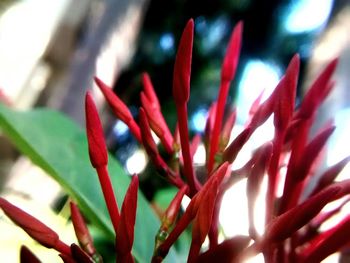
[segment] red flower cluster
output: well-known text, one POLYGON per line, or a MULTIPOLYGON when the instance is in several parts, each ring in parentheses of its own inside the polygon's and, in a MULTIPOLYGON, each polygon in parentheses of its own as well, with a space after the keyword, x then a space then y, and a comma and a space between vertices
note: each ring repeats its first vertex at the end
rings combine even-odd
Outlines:
MULTIPOLYGON (((243 131, 229 144, 230 134, 235 122, 236 112, 231 110, 224 119, 225 106, 230 84, 235 75, 239 57, 243 24, 239 22, 233 31, 222 66, 221 83, 218 98, 210 108, 203 138, 198 135, 190 141, 188 130, 187 105, 189 98, 194 23, 191 19, 187 24, 181 38, 174 68, 173 92, 178 118, 177 130, 172 135, 165 121, 149 76, 145 73, 142 78, 144 90, 141 94, 141 104, 138 123, 133 117, 128 108, 109 87, 96 77, 95 80, 116 116, 126 124, 137 140, 141 143, 160 175, 179 190, 163 216, 159 230, 155 235, 156 240, 152 262, 161 262, 180 235, 192 224, 192 241, 189 249, 188 262, 238 262, 262 252, 266 262, 317 262, 349 245, 350 217, 345 217, 339 224, 324 232, 320 230, 320 225, 340 211, 349 198, 331 212, 322 212, 324 205, 350 194, 350 179, 340 182, 333 181, 350 159, 346 158, 324 172, 311 192, 304 198, 306 188, 314 178, 314 167, 319 165, 319 156, 335 128, 332 124, 328 124, 309 141, 309 133, 316 116, 317 110, 335 85, 331 79, 338 60, 332 60, 312 84, 299 107, 294 107, 299 68, 299 55, 293 57, 284 75, 270 97, 261 103, 261 95, 252 105, 249 118, 243 131), (247 188, 249 223, 249 236, 236 236, 218 244, 218 216, 223 195, 235 182, 247 177, 247 188), (274 138, 256 149, 247 163, 239 170, 232 170, 231 166, 242 148, 257 128, 273 115, 275 131, 274 138), (254 206, 263 178, 266 174, 267 178, 265 233, 259 235, 254 224, 254 206), (198 180, 193 163, 193 156, 202 139, 206 150, 206 176, 203 183, 198 180), (280 166, 289 155, 282 196, 278 199, 276 189, 282 178, 280 166), (169 163, 165 161, 152 137, 151 130, 158 136, 167 154, 173 157, 169 163), (192 199, 180 217, 180 205, 185 194, 192 199), (208 235, 210 246, 205 252, 201 250, 203 242, 208 235)), ((120 212, 118 207, 107 169, 107 152, 100 120, 91 95, 86 93, 86 126, 91 164, 96 169, 116 236, 116 253, 118 262, 134 262, 131 251, 133 243, 137 202, 138 176, 133 176, 120 212)), ((56 249, 65 262, 102 262, 96 251, 79 211, 75 205, 71 204, 72 218, 80 246, 75 245, 69 246, 60 241, 57 234, 34 218, 0 198, 0 206, 11 219, 42 245, 56 249)), ((23 257, 31 258, 30 252, 23 248, 23 257)))

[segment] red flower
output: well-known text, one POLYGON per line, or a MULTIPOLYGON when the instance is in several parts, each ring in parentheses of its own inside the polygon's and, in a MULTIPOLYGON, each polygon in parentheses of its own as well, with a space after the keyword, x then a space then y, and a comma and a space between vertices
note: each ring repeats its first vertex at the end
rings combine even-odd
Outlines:
POLYGON ((141 92, 140 96, 143 108, 145 109, 148 118, 153 131, 157 134, 166 150, 169 154, 173 154, 173 138, 161 112, 159 102, 152 85, 149 75, 145 72, 142 76, 143 84, 144 88, 144 92, 141 92))
POLYGON ((209 155, 208 164, 207 162, 208 173, 210 173, 214 167, 215 155, 218 149, 219 140, 224 112, 226 102, 231 81, 234 78, 238 62, 241 46, 241 40, 243 27, 243 23, 239 22, 234 29, 231 36, 230 40, 222 66, 220 90, 218 95, 216 111, 214 123, 210 141, 209 155))
POLYGON ((90 160, 92 165, 96 170, 98 174, 99 179, 102 190, 106 203, 111 220, 115 231, 116 231, 118 225, 119 219, 119 211, 112 185, 107 169, 108 156, 101 123, 98 114, 97 110, 92 97, 89 91, 86 95, 85 105, 86 111, 86 129, 88 141, 89 149, 90 160))
POLYGON ((80 212, 78 207, 72 202, 70 202, 71 219, 73 224, 74 230, 80 246, 82 247, 85 252, 97 261, 97 259, 100 263, 102 259, 101 257, 97 252, 94 246, 93 241, 84 219, 80 212))
POLYGON ((338 192, 340 192, 341 188, 337 186, 333 186, 335 187, 330 187, 324 190, 312 197, 307 200, 303 203, 289 210, 283 214, 277 217, 268 225, 263 238, 264 244, 268 244, 268 242, 277 242, 282 241, 292 235, 296 231, 306 224, 319 213, 324 206, 331 201, 335 199, 338 192))
MULTIPOLYGON (((152 262, 162 262, 172 246, 183 232, 192 224, 192 241, 189 249, 188 262, 241 262, 258 253, 263 253, 267 262, 319 262, 348 243, 347 238, 350 233, 350 216, 328 231, 321 231, 320 226, 329 218, 334 216, 349 201, 349 197, 329 213, 321 211, 326 204, 350 194, 350 179, 334 183, 336 177, 349 161, 349 156, 322 173, 314 188, 308 188, 315 179, 315 167, 319 166, 321 153, 335 128, 330 121, 309 141, 309 135, 318 109, 334 86, 331 78, 337 64, 337 59, 332 60, 310 87, 299 107, 295 109, 295 98, 300 64, 298 55, 293 56, 284 75, 268 99, 261 103, 262 92, 250 107, 249 118, 242 132, 229 143, 236 116, 236 110, 230 109, 224 125, 223 120, 230 83, 235 76, 240 52, 243 25, 240 21, 233 30, 222 66, 220 88, 217 101, 213 102, 209 110, 203 138, 200 134, 189 137, 187 107, 190 91, 194 23, 191 18, 187 24, 181 37, 175 61, 172 91, 178 117, 177 127, 173 136, 163 117, 160 104, 148 74, 142 74, 143 89, 138 124, 134 119, 128 108, 114 92, 99 79, 95 80, 116 116, 127 125, 135 137, 143 146, 155 168, 169 183, 178 188, 178 192, 163 215, 159 231, 155 235, 155 245, 152 262), (247 188, 249 231, 249 237, 237 236, 219 243, 219 215, 221 202, 226 190, 243 178, 247 178, 247 188), (255 148, 250 159, 239 169, 231 170, 231 165, 255 131, 272 115, 275 132, 273 140, 255 148), (254 206, 265 174, 268 180, 266 196, 266 229, 262 235, 258 236, 254 223, 254 206), (196 171, 192 157, 203 140, 206 153, 206 164, 196 171), (286 167, 283 195, 278 198, 276 188, 284 174, 281 167, 286 167), (162 155, 152 136, 151 129, 157 134, 166 152, 166 157, 162 155), (181 201, 186 194, 191 200, 184 212, 180 213, 181 201), (209 249, 201 252, 203 242, 209 236, 209 249)), ((108 155, 101 123, 91 93, 86 93, 86 128, 90 160, 97 173, 108 210, 116 234, 115 251, 118 262, 134 262, 132 251, 134 239, 134 227, 137 213, 138 177, 134 175, 128 188, 120 213, 107 169, 108 155)), ((102 261, 93 245, 91 236, 77 207, 72 202, 71 207, 72 220, 81 248, 74 244, 70 247, 62 242, 54 231, 33 217, 0 198, 0 206, 11 219, 42 245, 56 249, 64 262, 87 262, 102 261)), ((21 254, 22 261, 28 259, 35 263, 37 259, 23 247, 21 254)))
POLYGON ((89 150, 89 154, 92 166, 96 168, 102 167, 108 164, 108 156, 102 126, 92 96, 89 91, 86 95, 85 105, 86 119, 86 128, 89 150))
POLYGON ((191 18, 187 24, 181 38, 175 62, 173 84, 173 96, 175 101, 178 117, 179 132, 180 136, 181 147, 184 164, 184 173, 189 184, 190 192, 192 196, 199 190, 200 186, 195 175, 190 148, 188 129, 187 106, 187 102, 189 98, 190 90, 190 83, 191 65, 192 51, 193 39, 194 23, 191 18))
POLYGON ((115 115, 127 125, 132 133, 139 142, 141 142, 141 140, 140 131, 138 126, 134 120, 132 115, 128 108, 119 98, 112 90, 110 87, 108 87, 103 81, 96 77, 94 79, 97 85, 100 89, 115 115))
POLYGON ((19 226, 30 236, 39 243, 44 246, 48 248, 52 248, 66 255, 70 255, 70 250, 69 246, 62 242, 59 238, 58 234, 50 228, 40 221, 19 208, 13 205, 6 200, 0 197, 0 207, 4 212, 13 222, 19 226))
POLYGON ((128 263, 129 262, 134 262, 131 252, 132 247, 134 238, 134 228, 136 217, 137 202, 138 188, 139 180, 137 175, 133 175, 131 182, 124 198, 123 204, 121 210, 121 215, 116 234, 116 250, 117 258, 118 262, 128 263))

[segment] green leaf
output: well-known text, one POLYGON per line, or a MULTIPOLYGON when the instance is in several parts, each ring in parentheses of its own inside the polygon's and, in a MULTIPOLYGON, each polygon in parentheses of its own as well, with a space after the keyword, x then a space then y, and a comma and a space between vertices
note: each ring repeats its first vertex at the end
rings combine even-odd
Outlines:
MULTIPOLYGON (((93 223, 105 233, 108 239, 114 241, 114 233, 96 174, 89 162, 87 142, 84 131, 74 122, 60 113, 49 109, 39 109, 23 112, 14 111, 0 104, 0 127, 21 152, 26 155, 36 164, 42 168, 57 181, 58 181, 68 194, 74 198, 84 213, 93 223)), ((133 254, 139 262, 149 262, 153 252, 153 241, 160 224, 158 219, 141 193, 139 193, 137 216, 135 228, 135 239, 133 249, 133 254)), ((109 170, 118 203, 121 206, 130 178, 114 158, 109 155, 109 170)), ((172 262, 177 261, 173 250, 167 257, 167 261, 172 262)))
POLYGON ((160 208, 165 211, 176 194, 178 190, 177 188, 173 187, 168 187, 170 188, 165 188, 158 191, 156 193, 153 199, 153 203, 154 201, 159 207, 160 208))

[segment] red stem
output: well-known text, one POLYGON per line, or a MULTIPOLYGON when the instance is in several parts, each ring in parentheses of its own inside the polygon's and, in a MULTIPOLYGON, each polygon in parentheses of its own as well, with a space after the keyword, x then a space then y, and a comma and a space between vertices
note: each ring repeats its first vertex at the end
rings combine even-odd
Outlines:
POLYGON ((217 196, 216 204, 215 205, 215 209, 213 214, 211 226, 208 234, 209 240, 209 248, 211 249, 217 246, 218 245, 219 227, 219 217, 222 201, 225 191, 220 191, 217 196))
POLYGON ((283 143, 285 135, 285 131, 281 131, 277 130, 275 131, 276 133, 275 138, 273 142, 273 151, 268 171, 268 186, 266 196, 266 220, 265 225, 266 225, 271 221, 275 214, 274 207, 275 196, 277 187, 277 177, 279 165, 280 158, 280 154, 283 146, 283 143))
POLYGON ((159 246, 157 250, 157 254, 153 255, 152 262, 152 263, 159 262, 160 262, 165 258, 169 251, 171 246, 173 245, 178 238, 190 223, 193 218, 196 215, 190 215, 189 213, 185 213, 179 220, 175 225, 173 229, 170 233, 166 240, 159 246))
POLYGON ((187 262, 190 263, 197 262, 198 257, 202 244, 196 243, 194 244, 192 244, 190 249, 188 258, 187 262))
POLYGON ((56 250, 61 253, 69 256, 72 256, 70 246, 69 246, 60 240, 58 240, 55 246, 55 250, 56 250))
POLYGON ((122 256, 122 257, 117 258, 117 262, 128 263, 133 263, 135 262, 133 257, 131 253, 127 253, 127 254, 122 256))
POLYGON ((141 134, 140 129, 136 122, 133 120, 129 120, 131 121, 125 124, 129 127, 130 131, 134 136, 136 140, 137 140, 140 144, 142 140, 141 139, 141 134))
POLYGON ((197 193, 200 187, 198 182, 196 179, 192 162, 193 164, 190 149, 190 144, 188 132, 187 106, 188 105, 184 104, 180 107, 177 107, 177 112, 178 118, 181 147, 182 154, 183 158, 185 175, 190 189, 190 195, 192 196, 196 193, 197 193))
POLYGON ((283 190, 283 194, 280 202, 278 214, 282 214, 290 208, 291 201, 296 185, 296 181, 293 177, 293 173, 297 166, 299 162, 305 147, 307 140, 312 121, 311 120, 304 120, 303 122, 297 130, 298 136, 297 138, 293 139, 292 144, 292 149, 287 171, 286 177, 283 190))
POLYGON ((219 145, 219 140, 222 123, 226 101, 230 85, 230 81, 224 80, 223 80, 221 84, 219 95, 218 97, 216 111, 215 120, 210 140, 209 159, 207 165, 208 174, 210 174, 214 167, 215 159, 215 155, 218 149, 219 145))
POLYGON ((120 215, 115 195, 113 189, 112 183, 109 176, 107 168, 107 166, 101 166, 103 167, 98 167, 96 168, 101 186, 102 190, 105 200, 110 217, 115 231, 116 233, 120 215))

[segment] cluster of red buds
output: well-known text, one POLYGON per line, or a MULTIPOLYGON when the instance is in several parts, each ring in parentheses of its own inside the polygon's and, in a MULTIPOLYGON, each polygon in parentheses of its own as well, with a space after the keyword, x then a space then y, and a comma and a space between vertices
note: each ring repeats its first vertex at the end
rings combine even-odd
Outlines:
MULTIPOLYGON (((347 202, 346 195, 350 194, 350 179, 335 183, 337 176, 349 161, 350 157, 345 158, 321 174, 312 191, 306 191, 315 180, 315 167, 319 166, 326 142, 336 128, 328 122, 316 135, 309 139, 310 130, 316 118, 316 112, 335 84, 331 79, 337 63, 337 59, 330 62, 309 88, 300 105, 296 109, 295 100, 299 68, 299 55, 293 57, 285 73, 269 98, 262 102, 260 95, 251 106, 250 115, 243 131, 230 142, 230 135, 235 122, 236 110, 225 110, 230 84, 235 75, 239 57, 243 24, 239 22, 233 30, 222 66, 220 88, 218 98, 210 108, 203 137, 197 135, 190 141, 188 127, 187 103, 189 99, 194 24, 192 19, 187 23, 181 38, 174 66, 173 93, 179 122, 173 134, 167 126, 149 76, 145 73, 142 78, 144 89, 141 93, 141 106, 137 122, 127 107, 110 88, 99 79, 94 79, 117 118, 124 122, 147 153, 151 161, 161 176, 179 190, 162 216, 159 231, 155 235, 155 244, 152 262, 162 262, 175 242, 185 230, 192 226, 192 238, 187 262, 240 262, 262 252, 266 262, 319 262, 328 256, 349 246, 350 216, 346 216, 336 225, 325 231, 319 228, 324 222, 337 214, 347 202), (241 179, 247 179, 247 189, 249 232, 248 236, 235 236, 219 242, 219 222, 218 217, 224 192, 241 179), (274 138, 255 149, 249 161, 239 169, 232 169, 232 164, 243 147, 257 128, 267 121, 273 115, 274 138), (267 178, 265 232, 259 235, 254 222, 254 207, 264 176, 267 178), (193 163, 193 156, 202 141, 206 149, 205 177, 199 181, 193 163), (324 205, 344 197, 344 201, 333 210, 324 213, 324 205), (151 130, 158 136, 167 156, 162 156, 152 135, 151 130), (191 199, 186 209, 180 214, 182 198, 186 195, 191 199), (277 196, 277 186, 284 183, 282 197, 277 196), (209 241, 208 249, 202 246, 207 236, 209 241)), ((91 95, 86 93, 86 126, 91 164, 96 169, 116 236, 115 249, 118 262, 134 262, 132 251, 137 202, 138 180, 137 174, 133 176, 120 211, 118 207, 107 168, 108 157, 103 132, 97 110, 91 95)), ((74 245, 68 246, 60 240, 57 234, 37 220, 1 198, 0 206, 11 219, 42 245, 57 250, 64 262, 102 262, 101 258, 94 247, 86 226, 76 206, 71 204, 72 219, 80 246, 74 245)), ((24 247, 21 252, 22 258, 36 262, 35 257, 24 247)))

